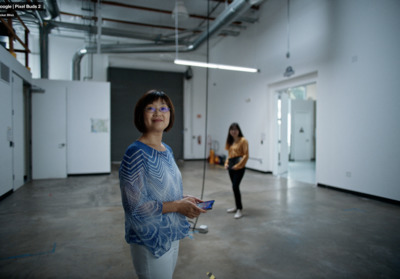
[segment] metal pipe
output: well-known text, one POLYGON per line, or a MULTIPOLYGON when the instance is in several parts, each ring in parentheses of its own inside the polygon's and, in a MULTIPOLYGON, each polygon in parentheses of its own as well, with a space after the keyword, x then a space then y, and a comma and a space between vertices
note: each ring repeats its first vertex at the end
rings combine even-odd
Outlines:
POLYGON ((52 28, 53 27, 47 24, 43 24, 43 26, 39 27, 40 33, 40 62, 41 78, 45 79, 50 77, 49 76, 49 58, 48 60, 49 54, 48 52, 49 48, 49 34, 52 28))
MULTIPOLYGON (((209 29, 204 31, 194 42, 179 47, 179 52, 185 52, 194 51, 212 35, 225 26, 233 22, 234 21, 254 5, 261 3, 266 0, 236 0, 228 6, 215 20, 209 29)), ((153 53, 158 52, 162 53, 169 52, 176 52, 176 45, 139 44, 116 44, 114 45, 101 45, 101 53, 153 53)), ((97 50, 97 46, 90 46, 81 49, 74 55, 72 63, 73 65, 72 69, 73 71, 72 76, 74 80, 80 80, 80 63, 83 57, 87 53, 93 53, 97 50)), ((103 35, 105 31, 103 27, 103 35)), ((115 30, 113 30, 113 31, 115 35, 115 30)), ((54 24, 59 24, 58 22, 54 24)))
POLYGON ((74 54, 73 58, 72 69, 73 67, 72 76, 72 80, 80 80, 80 63, 83 57, 87 52, 88 51, 84 48, 74 54))
POLYGON ((204 31, 193 43, 189 45, 189 49, 193 50, 197 49, 200 45, 215 33, 224 26, 225 26, 236 20, 239 16, 245 12, 251 7, 250 0, 236 0, 230 4, 214 21, 209 28, 209 30, 204 31))
MULTIPOLYGON (((128 38, 135 39, 139 39, 151 41, 155 41, 160 37, 157 35, 153 35, 142 33, 135 32, 124 30, 116 29, 112 28, 102 27, 101 33, 104 35, 111 36, 128 38)), ((97 28, 98 27, 79 24, 75 24, 71 23, 56 21, 52 21, 48 23, 54 27, 52 28, 56 27, 69 29, 82 31, 87 32, 93 34, 97 34, 97 28)))
POLYGON ((42 18, 46 20, 51 20, 59 16, 60 12, 58 7, 57 0, 44 0, 44 4, 45 10, 38 12, 40 13, 42 18))

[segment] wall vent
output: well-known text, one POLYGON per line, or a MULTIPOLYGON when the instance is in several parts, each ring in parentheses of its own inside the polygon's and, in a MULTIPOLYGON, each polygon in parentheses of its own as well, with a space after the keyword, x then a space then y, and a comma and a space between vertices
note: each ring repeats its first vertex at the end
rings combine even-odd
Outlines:
POLYGON ((0 77, 2 80, 8 82, 6 83, 10 83, 10 68, 6 65, 0 62, 1 66, 0 67, 0 77))

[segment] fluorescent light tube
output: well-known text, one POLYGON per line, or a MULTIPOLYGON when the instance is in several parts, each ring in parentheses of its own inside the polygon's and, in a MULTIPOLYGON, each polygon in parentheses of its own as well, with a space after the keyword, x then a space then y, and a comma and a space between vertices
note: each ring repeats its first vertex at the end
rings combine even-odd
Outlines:
POLYGON ((174 61, 175 64, 182 65, 200 67, 228 70, 237 71, 249 72, 254 73, 258 72, 258 69, 245 67, 232 66, 228 65, 210 63, 195 61, 176 59, 174 61))

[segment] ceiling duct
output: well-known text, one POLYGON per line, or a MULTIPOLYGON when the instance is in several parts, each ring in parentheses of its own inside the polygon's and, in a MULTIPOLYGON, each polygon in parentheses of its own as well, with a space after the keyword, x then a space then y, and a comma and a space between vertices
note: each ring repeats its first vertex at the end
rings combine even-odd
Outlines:
POLYGON ((60 13, 59 8, 57 2, 57 0, 43 0, 44 5, 45 9, 44 10, 40 10, 39 13, 42 19, 47 20, 51 20, 59 16, 60 13))
MULTIPOLYGON (((112 28, 102 27, 101 34, 108 36, 121 37, 133 39, 138 39, 152 41, 157 41, 159 36, 151 35, 150 34, 134 32, 126 30, 121 30, 112 28)), ((53 28, 62 28, 66 29, 82 31, 87 32, 91 34, 97 34, 97 26, 89 25, 77 24, 65 22, 55 21, 51 21, 47 23, 53 28)))
MULTIPOLYGON (((203 32, 191 43, 179 46, 179 52, 186 52, 195 50, 210 37, 222 28, 228 25, 234 21, 244 13, 250 9, 252 5, 258 5, 266 0, 235 0, 215 19, 208 29, 203 32)), ((161 44, 126 44, 100 45, 101 53, 155 53, 176 52, 176 45, 171 43, 161 42, 161 44)), ((75 53, 72 63, 72 80, 80 80, 80 63, 84 55, 88 53, 97 53, 97 46, 90 46, 81 49, 75 53)), ((55 26, 60 23, 54 22, 55 26)), ((103 34, 105 34, 103 28, 103 34)))
MULTIPOLYGON (((234 21, 244 13, 250 9, 253 4, 251 3, 256 1, 244 0, 236 0, 229 5, 213 22, 210 26, 209 29, 200 34, 200 35, 193 43, 188 46, 189 50, 193 50, 196 49, 204 42, 215 33, 223 27, 227 26, 234 21)), ((262 2, 261 0, 257 2, 262 2)))

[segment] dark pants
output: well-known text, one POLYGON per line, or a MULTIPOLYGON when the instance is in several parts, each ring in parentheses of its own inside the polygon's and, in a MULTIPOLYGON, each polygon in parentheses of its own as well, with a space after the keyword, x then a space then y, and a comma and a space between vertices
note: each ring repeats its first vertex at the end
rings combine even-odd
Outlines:
POLYGON ((236 206, 236 208, 242 210, 242 205, 240 189, 239 190, 240 183, 244 175, 245 169, 246 168, 241 168, 243 169, 235 170, 230 169, 229 171, 229 175, 232 182, 232 187, 234 194, 236 206))

